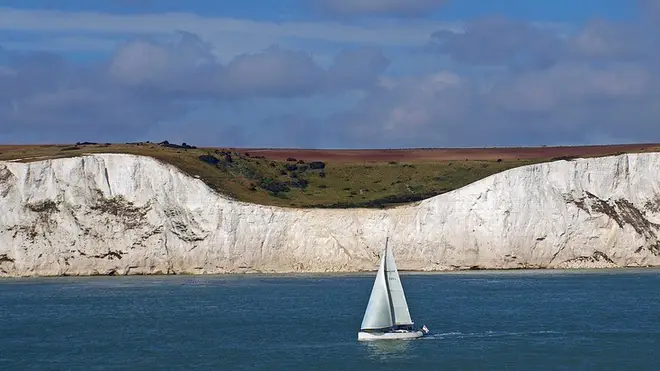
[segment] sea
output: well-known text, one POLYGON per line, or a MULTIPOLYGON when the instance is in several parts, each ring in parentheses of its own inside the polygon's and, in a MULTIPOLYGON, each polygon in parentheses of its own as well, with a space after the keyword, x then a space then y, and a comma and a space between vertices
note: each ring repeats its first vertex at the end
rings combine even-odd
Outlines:
POLYGON ((432 333, 418 340, 360 343, 356 338, 373 283, 374 274, 344 275, 259 275, 80 277, 0 279, 0 370, 464 370, 660 370, 660 269, 620 269, 616 270, 478 271, 430 274, 400 273, 415 326, 426 325, 432 333))

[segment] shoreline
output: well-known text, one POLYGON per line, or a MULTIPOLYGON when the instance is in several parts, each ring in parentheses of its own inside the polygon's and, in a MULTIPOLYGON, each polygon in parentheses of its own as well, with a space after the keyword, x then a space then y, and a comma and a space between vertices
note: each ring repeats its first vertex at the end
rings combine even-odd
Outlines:
MULTIPOLYGON (((135 279, 146 278, 174 278, 178 277, 197 278, 276 278, 310 278, 314 277, 325 278, 372 277, 376 274, 377 270, 369 271, 325 272, 263 272, 195 274, 148 274, 106 275, 97 274, 93 275, 56 275, 8 276, 0 277, 0 283, 12 281, 24 280, 61 279, 67 278, 72 279, 85 279, 96 278, 119 279, 131 278, 135 279)), ((399 270, 400 276, 473 276, 486 275, 526 276, 539 275, 592 274, 651 273, 660 273, 660 266, 650 266, 642 267, 633 266, 629 267, 565 268, 552 268, 478 269, 425 271, 409 270, 399 270)))

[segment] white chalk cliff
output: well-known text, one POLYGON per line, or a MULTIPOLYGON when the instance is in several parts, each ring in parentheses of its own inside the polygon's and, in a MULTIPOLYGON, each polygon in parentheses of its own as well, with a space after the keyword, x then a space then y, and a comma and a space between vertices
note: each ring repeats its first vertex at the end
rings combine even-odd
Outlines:
POLYGON ((189 273, 272 272, 324 272, 374 270, 388 235, 400 269, 435 270, 478 268, 550 268, 647 266, 660 265, 660 154, 648 153, 545 163, 512 169, 481 180, 460 189, 413 204, 390 209, 289 209, 236 202, 214 192, 202 182, 154 159, 132 155, 104 154, 26 163, 0 162, 0 276, 189 273))

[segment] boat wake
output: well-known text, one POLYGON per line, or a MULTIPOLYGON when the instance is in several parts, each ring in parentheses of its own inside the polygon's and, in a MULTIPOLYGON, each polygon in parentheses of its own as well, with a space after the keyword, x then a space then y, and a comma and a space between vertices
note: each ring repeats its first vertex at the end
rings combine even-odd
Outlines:
POLYGON ((475 332, 464 333, 460 332, 431 333, 421 338, 420 340, 441 340, 455 338, 479 338, 502 337, 516 337, 533 336, 542 335, 561 334, 561 332, 546 330, 539 331, 531 331, 517 332, 497 331, 475 332))

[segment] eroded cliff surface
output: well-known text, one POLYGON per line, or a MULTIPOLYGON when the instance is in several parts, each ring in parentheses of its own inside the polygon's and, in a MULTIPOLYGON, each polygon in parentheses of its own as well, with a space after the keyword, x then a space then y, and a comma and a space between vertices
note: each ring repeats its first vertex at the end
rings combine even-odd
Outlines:
POLYGON ((502 172, 460 189, 414 204, 386 210, 356 209, 286 209, 238 202, 214 193, 204 183, 152 158, 118 154, 105 154, 27 163, 0 162, 0 276, 190 273, 271 272, 326 272, 374 270, 384 245, 385 237, 389 236, 400 269, 435 270, 466 268, 553 268, 647 266, 660 263, 660 156, 652 153, 536 164, 502 172))

